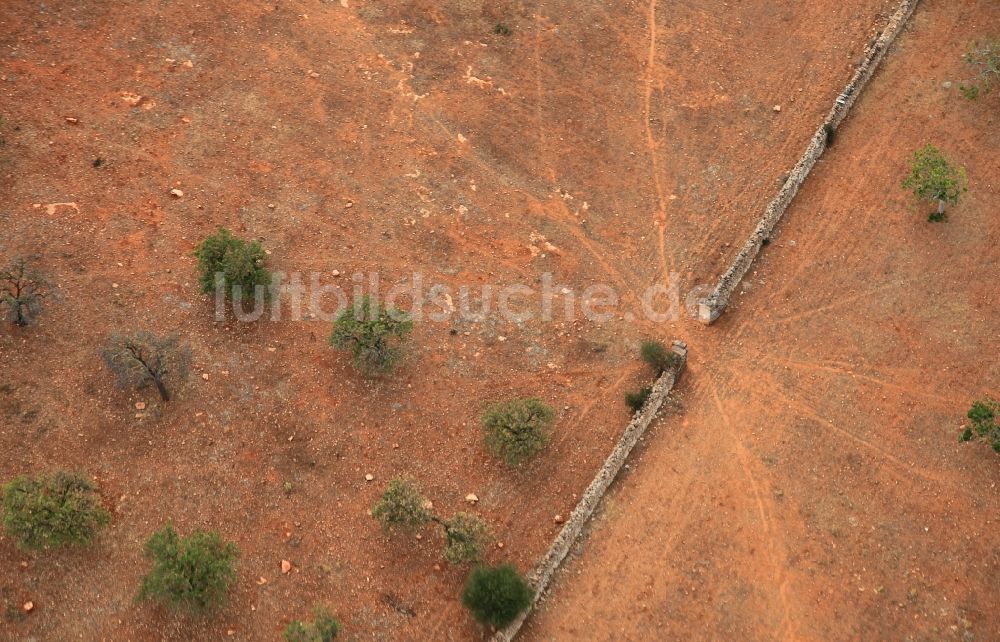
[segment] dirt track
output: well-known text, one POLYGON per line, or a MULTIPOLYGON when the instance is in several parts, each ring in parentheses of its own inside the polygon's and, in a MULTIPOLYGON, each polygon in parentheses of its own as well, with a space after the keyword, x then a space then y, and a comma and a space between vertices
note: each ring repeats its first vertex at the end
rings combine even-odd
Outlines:
MULTIPOLYGON (((996 370, 971 369, 997 350, 978 352, 951 327, 978 304, 983 318, 997 302, 963 281, 970 253, 995 248, 996 227, 968 233, 960 212, 990 212, 987 157, 972 123, 984 107, 961 105, 967 120, 953 124, 976 186, 950 226, 923 230, 894 186, 909 145, 878 170, 849 161, 844 176, 886 181, 893 212, 881 218, 887 201, 831 192, 829 207, 852 225, 897 225, 911 240, 867 278, 903 312, 893 344, 872 333, 833 342, 846 327, 827 314, 783 319, 815 308, 815 300, 753 279, 754 296, 711 331, 686 323, 663 326, 626 320, 642 290, 677 270, 682 291, 717 276, 846 80, 890 0, 650 3, 348 2, 247 3, 139 2, 125 12, 106 2, 19 3, 0 16, 0 226, 0 258, 31 253, 59 290, 34 328, 0 331, 0 478, 62 466, 87 470, 99 479, 115 521, 93 549, 29 555, 0 538, 0 604, 0 639, 272 640, 287 622, 326 602, 358 639, 468 639, 484 635, 457 602, 465 570, 443 566, 433 531, 417 544, 385 538, 366 513, 383 482, 402 471, 414 474, 442 511, 462 510, 469 491, 505 546, 490 556, 530 568, 628 420, 621 394, 649 378, 634 358, 640 336, 685 337, 696 352, 685 400, 690 414, 678 445, 662 431, 642 466, 622 495, 647 476, 677 485, 666 510, 682 514, 646 552, 650 577, 663 546, 696 542, 707 553, 738 550, 730 565, 745 584, 714 584, 731 613, 770 603, 784 540, 758 538, 760 509, 776 534, 796 484, 781 482, 786 500, 772 500, 769 452, 780 466, 799 466, 803 454, 744 429, 760 418, 762 390, 746 390, 741 364, 766 364, 765 384, 778 388, 814 377, 816 395, 855 379, 829 369, 849 367, 888 383, 869 385, 914 404, 885 416, 899 444, 920 435, 914 451, 898 453, 852 423, 842 425, 907 464, 926 449, 944 480, 966 483, 948 464, 990 475, 993 462, 972 448, 951 451, 953 428, 974 386, 997 379, 996 370), (324 342, 330 326, 316 321, 216 325, 194 282, 191 249, 219 224, 264 242, 278 271, 379 272, 386 283, 416 271, 446 284, 537 283, 545 271, 577 293, 594 282, 613 285, 624 301, 607 324, 418 323, 413 349, 397 379, 365 384, 324 342), (213 619, 191 622, 131 602, 142 575, 141 541, 169 517, 181 529, 216 528, 241 547, 240 580, 229 607, 213 619), (96 355, 108 332, 134 328, 181 333, 195 352, 194 374, 170 405, 114 388, 96 355), (484 454, 476 421, 483 402, 516 394, 538 394, 561 412, 555 435, 543 459, 514 475, 484 454), (931 267, 951 275, 920 287, 964 294, 938 309, 907 298, 912 280, 931 267), (694 423, 712 405, 714 389, 731 420, 714 439, 694 423), (933 418, 923 400, 902 396, 926 375, 940 381, 933 418), (769 333, 800 342, 777 361, 755 341, 769 333), (692 509, 699 498, 730 506, 723 522, 692 509), (738 332, 751 354, 717 344, 738 332), (849 362, 855 344, 884 360, 849 362), (724 498, 702 482, 735 483, 724 498), (941 361, 964 365, 940 375, 930 366, 941 361), (951 347, 920 344, 933 331, 951 347), (37 605, 30 617, 15 616, 26 599, 37 605), (513 29, 509 37, 491 33, 500 20, 513 29)), ((826 478, 859 465, 862 471, 842 492, 867 497, 881 477, 867 468, 872 462, 903 475, 864 446, 864 455, 816 466, 826 478)), ((841 527, 843 494, 806 495, 822 528, 841 527)), ((718 612, 707 601, 671 602, 681 621, 718 612)), ((922 114, 958 99, 927 80, 922 114)), ((801 434, 817 451, 853 443, 819 439, 802 414, 801 434)), ((673 596, 682 567, 669 567, 652 586, 673 596)), ((830 248, 802 233, 796 251, 804 260, 830 248)), ((794 566, 785 579, 797 590, 831 588, 825 580, 807 584, 794 566)), ((968 521, 967 504, 940 504, 930 485, 931 505, 968 521)), ((840 244, 837 256, 870 259, 873 249, 840 244)), ((622 590, 595 578, 629 605, 645 584, 622 590)), ((874 128, 853 139, 883 152, 874 128)), ((842 221, 827 218, 826 234, 842 239, 842 221)), ((817 262, 815 279, 832 279, 832 269, 817 262)), ((824 302, 839 307, 868 288, 824 302)), ((900 136, 922 131, 907 121, 900 136)), ((606 574, 625 562, 610 556, 606 574)))
POLYGON ((634 471, 608 499, 606 512, 527 630, 526 640, 572 639, 905 640, 991 640, 1000 637, 994 611, 1000 584, 1000 549, 996 547, 999 470, 990 448, 955 443, 971 399, 998 392, 1000 340, 1000 197, 996 100, 967 103, 956 89, 967 73, 960 59, 968 42, 1000 23, 1000 10, 994 3, 927 0, 793 205, 781 230, 754 269, 744 294, 715 327, 691 331, 692 356, 679 401, 682 410, 663 419, 634 471), (930 140, 967 166, 972 188, 946 224, 931 225, 899 188, 910 152, 930 140))

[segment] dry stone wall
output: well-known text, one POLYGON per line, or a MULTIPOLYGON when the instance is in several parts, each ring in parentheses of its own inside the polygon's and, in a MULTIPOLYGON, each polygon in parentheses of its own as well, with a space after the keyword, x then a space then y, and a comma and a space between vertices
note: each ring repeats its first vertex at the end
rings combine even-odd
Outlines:
MULTIPOLYGON (((634 417, 623 433, 619 441, 582 496, 577 505, 543 558, 538 563, 528 580, 535 590, 535 597, 532 608, 548 587, 555 573, 593 514, 607 490, 619 473, 634 447, 645 433, 665 400, 669 395, 686 364, 688 348, 682 341, 674 341, 671 348, 676 357, 673 368, 663 373, 657 380, 645 405, 634 417)), ((530 608, 517 619, 494 636, 494 642, 508 642, 514 638, 531 612, 530 608)))
POLYGON ((920 0, 904 0, 876 41, 867 48, 863 63, 859 66, 848 85, 836 100, 832 109, 812 138, 804 154, 789 175, 776 197, 770 202, 756 227, 711 293, 698 303, 698 320, 709 325, 716 320, 728 304, 732 295, 766 242, 815 164, 825 151, 829 134, 835 131, 846 116, 890 47, 907 22, 920 0))

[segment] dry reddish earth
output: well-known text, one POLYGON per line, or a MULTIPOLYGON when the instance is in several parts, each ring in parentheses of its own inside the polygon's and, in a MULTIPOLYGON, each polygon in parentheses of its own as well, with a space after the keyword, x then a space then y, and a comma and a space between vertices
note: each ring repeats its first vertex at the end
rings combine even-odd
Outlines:
MULTIPOLYGON (((414 474, 443 513, 461 510, 470 490, 504 546, 489 557, 530 568, 556 532, 553 515, 567 514, 628 419, 621 394, 648 378, 633 357, 638 338, 693 332, 685 324, 657 325, 628 319, 644 289, 677 270, 682 292, 714 278, 796 157, 892 3, 887 0, 652 3, 386 2, 132 3, 127 7, 89 0, 71 3, 14 2, 0 14, 0 258, 29 253, 58 288, 35 327, 0 330, 0 478, 63 467, 86 470, 99 480, 115 521, 92 549, 28 554, 0 538, 0 638, 40 640, 275 639, 288 620, 307 616, 316 602, 330 605, 357 639, 469 639, 484 635, 458 604, 464 570, 442 567, 437 536, 429 530, 421 542, 385 538, 365 513, 384 483, 400 472, 414 474), (457 285, 526 283, 537 287, 543 273, 577 292, 596 282, 615 287, 623 300, 606 323, 484 321, 418 324, 411 353, 396 378, 370 382, 357 378, 347 359, 324 345, 329 326, 316 320, 215 324, 210 301, 198 294, 190 254, 197 242, 220 225, 263 241, 277 270, 351 273, 378 271, 386 284, 419 270, 426 281, 457 285), (140 545, 169 518, 183 531, 214 527, 241 547, 240 579, 228 608, 211 619, 191 621, 131 601, 143 572, 140 545), (117 391, 96 355, 110 331, 140 328, 181 333, 196 355, 192 376, 167 406, 150 392, 117 391), (521 472, 508 471, 484 454, 476 421, 484 402, 517 394, 539 394, 560 411, 555 435, 544 456, 521 472), (511 25, 509 38, 491 33, 499 20, 511 25), (16 610, 27 599, 37 606, 26 618, 16 610), (281 575, 280 560, 293 561, 293 573, 281 575)), ((747 480, 737 476, 733 502, 742 502, 747 480)), ((690 396, 706 375, 694 364, 690 396)), ((749 317, 738 306, 727 325, 749 317)))
POLYGON ((528 629, 525 640, 648 640, 1000 640, 995 608, 1000 596, 998 460, 986 444, 956 444, 970 401, 985 395, 1000 396, 1000 161, 997 156, 1000 104, 995 98, 968 103, 956 90, 969 73, 961 58, 969 41, 996 35, 1000 9, 993 1, 926 1, 789 211, 779 233, 756 265, 742 295, 714 327, 688 327, 692 353, 674 414, 663 418, 633 471, 607 500, 605 512, 528 629), (972 188, 944 225, 926 223, 927 204, 916 206, 899 187, 912 151, 930 141, 967 167, 972 188))

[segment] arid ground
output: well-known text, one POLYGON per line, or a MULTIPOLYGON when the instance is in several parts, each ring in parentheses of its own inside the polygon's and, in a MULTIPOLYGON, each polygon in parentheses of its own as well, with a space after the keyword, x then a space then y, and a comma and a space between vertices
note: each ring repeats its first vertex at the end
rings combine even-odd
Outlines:
POLYGON ((681 295, 718 277, 896 3, 889 0, 781 0, 665 2, 368 1, 59 3, 10 2, 0 14, 0 260, 28 254, 56 288, 34 326, 0 329, 0 479, 63 467, 86 471, 100 483, 113 523, 89 549, 28 553, 0 535, 0 640, 275 640, 286 624, 324 603, 340 617, 348 640, 466 640, 486 637, 458 601, 466 571, 441 560, 439 535, 429 528, 420 539, 384 535, 366 512, 388 480, 401 472, 415 477, 440 511, 473 510, 489 520, 499 543, 488 560, 532 568, 630 417, 621 395, 651 378, 635 356, 641 337, 688 339, 692 359, 676 398, 580 552, 527 631, 533 639, 928 639, 1000 636, 989 609, 997 602, 997 461, 988 448, 954 443, 970 399, 998 388, 997 97, 966 103, 957 93, 965 44, 1000 23, 991 2, 928 0, 808 184, 748 283, 747 293, 710 329, 685 318, 656 324, 639 317, 644 290, 675 278, 681 295), (386 285, 418 272, 427 283, 540 287, 545 272, 570 293, 607 283, 621 299, 608 319, 418 322, 407 358, 394 376, 367 381, 326 344, 330 323, 316 319, 220 323, 197 286, 192 249, 220 225, 265 244, 273 269, 351 286, 350 274, 377 272, 386 285), (188 619, 133 600, 143 573, 142 542, 169 519, 181 531, 214 528, 240 546, 239 579, 227 607, 207 619, 188 619), (191 376, 166 405, 150 390, 119 390, 97 356, 109 333, 137 329, 179 333, 195 354, 191 376), (485 403, 515 395, 540 395, 560 414, 549 448, 529 466, 513 472, 485 453, 477 420, 485 403), (930 225, 899 187, 910 152, 931 139, 968 167, 971 189, 946 224, 930 225))
POLYGON ((957 91, 968 72, 961 58, 969 42, 1000 26, 1000 7, 993 2, 926 1, 787 213, 785 222, 755 268, 743 294, 715 326, 691 333, 692 355, 674 414, 664 416, 632 473, 607 500, 603 516, 529 628, 528 640, 998 640, 1000 631, 994 610, 1000 593, 998 459, 986 444, 956 443, 971 400, 1000 393, 1000 161, 997 155, 1000 101, 967 102, 957 91), (915 205, 899 187, 911 152, 931 141, 968 169, 970 191, 944 224, 926 223, 927 205, 915 205))

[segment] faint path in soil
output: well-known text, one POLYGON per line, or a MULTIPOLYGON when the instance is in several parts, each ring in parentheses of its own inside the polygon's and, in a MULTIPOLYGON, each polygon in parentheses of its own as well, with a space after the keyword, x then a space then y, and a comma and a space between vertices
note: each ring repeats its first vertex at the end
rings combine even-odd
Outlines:
POLYGON ((657 32, 656 18, 657 0, 650 0, 647 19, 649 38, 648 56, 646 62, 646 75, 643 91, 644 100, 643 117, 646 139, 650 160, 650 169, 657 198, 658 209, 654 214, 653 221, 657 228, 658 242, 658 253, 662 277, 664 286, 669 283, 669 275, 672 270, 667 264, 665 245, 665 233, 667 222, 667 202, 661 179, 658 156, 657 145, 650 122, 652 115, 652 97, 654 77, 656 66, 657 32))
POLYGON ((782 609, 782 632, 781 639, 795 640, 795 628, 790 616, 787 595, 787 580, 785 576, 782 555, 784 545, 774 527, 770 515, 773 511, 773 502, 769 499, 765 501, 761 486, 767 486, 766 482, 758 483, 753 471, 753 465, 746 449, 741 442, 739 433, 736 426, 727 412, 719 395, 718 386, 712 376, 711 395, 720 418, 730 430, 734 450, 738 458, 741 469, 753 493, 759 518, 763 528, 770 564, 774 572, 774 582, 778 587, 778 592, 782 609))
MULTIPOLYGON (((963 78, 963 39, 986 36, 975 29, 1000 20, 1000 6, 985 0, 926 0, 825 158, 800 193, 778 235, 747 281, 747 292, 711 331, 687 326, 693 355, 677 396, 678 412, 664 415, 633 468, 609 495, 604 512, 524 631, 524 640, 719 640, 944 639, 950 631, 985 639, 1000 639, 1000 625, 989 614, 998 599, 999 558, 993 544, 995 525, 983 516, 1000 513, 998 495, 969 490, 1000 485, 1000 471, 988 447, 956 443, 970 401, 997 387, 995 355, 1000 353, 1000 305, 995 286, 999 279, 1000 194, 981 188, 947 227, 928 225, 897 186, 913 149, 923 144, 929 130, 966 164, 971 177, 1000 175, 1000 160, 982 130, 985 105, 965 102, 941 81, 963 78)), ((647 119, 646 140, 655 149, 647 119)))

